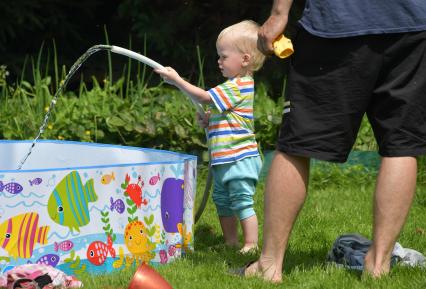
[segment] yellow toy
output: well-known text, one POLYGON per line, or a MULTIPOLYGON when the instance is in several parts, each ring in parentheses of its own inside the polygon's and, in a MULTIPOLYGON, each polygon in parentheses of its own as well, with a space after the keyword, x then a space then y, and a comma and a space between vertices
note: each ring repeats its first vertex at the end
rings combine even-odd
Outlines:
POLYGON ((293 46, 291 40, 287 38, 283 35, 281 35, 273 42, 274 54, 280 58, 285 58, 290 56, 294 51, 293 46))

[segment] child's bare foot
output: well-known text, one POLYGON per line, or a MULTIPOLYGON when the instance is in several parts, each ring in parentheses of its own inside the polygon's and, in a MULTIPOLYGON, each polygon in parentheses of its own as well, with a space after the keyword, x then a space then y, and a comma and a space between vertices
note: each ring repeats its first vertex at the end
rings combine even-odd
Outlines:
POLYGON ((246 244, 238 251, 242 254, 252 253, 256 253, 258 251, 258 247, 257 244, 246 244))

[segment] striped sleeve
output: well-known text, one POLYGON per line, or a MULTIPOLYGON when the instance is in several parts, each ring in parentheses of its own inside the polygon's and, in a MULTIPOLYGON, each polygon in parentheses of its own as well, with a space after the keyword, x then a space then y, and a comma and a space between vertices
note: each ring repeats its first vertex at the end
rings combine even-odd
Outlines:
POLYGON ((216 108, 221 112, 233 109, 235 107, 240 103, 242 99, 240 91, 238 87, 233 81, 229 80, 207 91, 209 94, 216 108))

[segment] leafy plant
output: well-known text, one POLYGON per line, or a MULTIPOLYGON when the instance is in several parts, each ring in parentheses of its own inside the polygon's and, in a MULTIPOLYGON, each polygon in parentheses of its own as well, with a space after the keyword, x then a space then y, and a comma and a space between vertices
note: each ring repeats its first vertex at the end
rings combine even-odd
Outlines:
POLYGON ((278 132, 281 122, 282 116, 283 98, 281 97, 276 101, 275 101, 267 95, 267 91, 264 85, 260 84, 256 86, 256 91, 254 109, 255 124, 255 128, 256 138, 262 150, 270 150, 274 149, 278 132))
POLYGON ((373 136, 373 132, 371 127, 366 116, 364 116, 362 120, 360 128, 358 134, 357 139, 354 146, 357 150, 366 151, 373 151, 377 150, 378 147, 376 142, 373 136))
MULTIPOLYGON (((82 79, 77 90, 72 91, 66 90, 60 95, 42 137, 48 139, 70 140, 130 145, 186 152, 198 154, 202 151, 206 151, 206 137, 204 131, 198 124, 195 117, 195 109, 189 98, 177 89, 160 85, 147 87, 149 77, 145 65, 137 64, 136 75, 132 78, 131 60, 119 78, 113 82, 113 78, 106 75, 103 81, 99 81, 93 76, 90 89, 82 79)), ((0 81, 1 89, 0 110, 3 120, 0 124, 0 137, 7 139, 33 139, 37 134, 53 96, 66 74, 66 68, 58 66, 57 56, 54 43, 53 61, 48 50, 47 57, 43 57, 43 45, 36 59, 32 58, 30 64, 32 79, 28 80, 23 77, 16 84, 9 84, 4 81, 0 81), (49 71, 54 71, 54 77, 49 75, 49 71), (51 62, 54 67, 50 69, 51 62)), ((256 84, 255 109, 255 127, 256 137, 262 150, 273 150, 281 122, 285 82, 280 97, 276 100, 269 96, 267 88, 261 81, 256 84)), ((354 149, 372 149, 375 143, 369 124, 364 120, 354 149)), ((204 88, 204 58, 197 48, 197 54, 199 74, 198 85, 204 88)), ((7 69, 2 65, 0 76, 4 80, 7 75, 7 69)), ((112 64, 109 60, 109 70, 112 74, 112 64)))

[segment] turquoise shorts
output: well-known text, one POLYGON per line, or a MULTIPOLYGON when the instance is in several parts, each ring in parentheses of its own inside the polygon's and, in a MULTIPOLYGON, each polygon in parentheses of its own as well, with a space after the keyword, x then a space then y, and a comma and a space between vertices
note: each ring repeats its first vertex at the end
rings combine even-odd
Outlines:
POLYGON ((214 165, 212 169, 214 180, 214 187, 212 197, 216 207, 219 216, 222 217, 237 215, 241 221, 256 214, 253 208, 253 197, 261 168, 262 166, 262 162, 260 156, 248 157, 233 163, 214 165))

